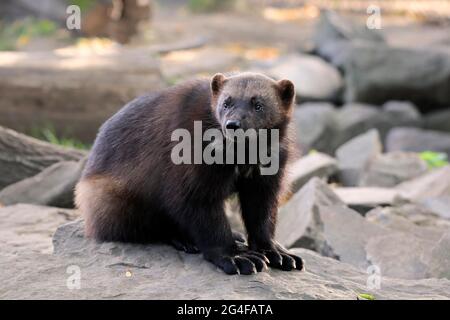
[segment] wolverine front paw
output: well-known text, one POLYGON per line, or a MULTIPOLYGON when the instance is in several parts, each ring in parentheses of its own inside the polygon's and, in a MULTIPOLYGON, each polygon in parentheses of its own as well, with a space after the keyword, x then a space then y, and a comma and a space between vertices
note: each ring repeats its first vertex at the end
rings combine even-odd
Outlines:
POLYGON ((257 252, 259 252, 265 255, 269 261, 269 266, 275 268, 280 269, 285 271, 298 270, 303 270, 304 266, 303 259, 295 255, 289 253, 288 250, 273 240, 271 243, 263 246, 257 245, 251 246, 251 249, 257 252))
POLYGON ((231 275, 235 274, 239 274, 248 275, 255 274, 264 270, 268 268, 266 264, 270 262, 263 254, 256 252, 241 249, 236 250, 233 254, 215 253, 204 253, 205 259, 209 261, 221 269, 227 274, 231 275))

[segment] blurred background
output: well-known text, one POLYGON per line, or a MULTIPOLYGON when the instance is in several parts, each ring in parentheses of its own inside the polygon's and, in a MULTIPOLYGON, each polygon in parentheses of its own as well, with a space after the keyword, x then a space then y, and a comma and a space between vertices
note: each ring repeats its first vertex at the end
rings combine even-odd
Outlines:
MULTIPOLYGON (((288 77, 296 83, 299 102, 329 102, 337 106, 352 102, 362 102, 379 106, 390 100, 410 101, 422 113, 445 109, 450 105, 449 82, 450 76, 448 56, 450 49, 450 2, 430 0, 402 1, 393 0, 375 1, 353 0, 336 1, 316 0, 309 1, 291 0, 280 1, 248 0, 90 0, 65 1, 59 0, 4 0, 0 4, 0 125, 43 139, 63 142, 82 147, 92 143, 99 125, 125 103, 138 95, 172 85, 191 77, 238 70, 262 71, 277 78, 288 77), (66 23, 71 20, 71 12, 66 10, 71 3, 80 7, 81 29, 68 30, 66 23)), ((437 129, 450 130, 445 124, 437 129)))

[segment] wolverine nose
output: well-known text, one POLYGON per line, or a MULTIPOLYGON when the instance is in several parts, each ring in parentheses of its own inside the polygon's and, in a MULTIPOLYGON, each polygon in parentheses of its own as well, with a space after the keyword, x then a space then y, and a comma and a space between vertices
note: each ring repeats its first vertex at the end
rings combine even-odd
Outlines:
POLYGON ((226 129, 229 129, 236 130, 240 128, 241 128, 241 124, 239 120, 227 120, 226 123, 226 129))

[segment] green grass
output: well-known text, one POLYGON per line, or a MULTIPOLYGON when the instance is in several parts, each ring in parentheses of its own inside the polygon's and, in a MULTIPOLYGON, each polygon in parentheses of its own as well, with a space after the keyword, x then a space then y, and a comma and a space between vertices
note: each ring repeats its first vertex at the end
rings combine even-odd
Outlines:
POLYGON ((11 50, 17 50, 20 46, 29 42, 32 38, 41 37, 47 37, 55 34, 58 28, 55 22, 43 19, 27 18, 15 21, 11 23, 0 22, 0 51, 11 50))
POLYGON ((430 169, 443 167, 449 164, 448 158, 446 153, 435 152, 431 151, 425 151, 420 153, 419 154, 420 158, 425 161, 430 169))
POLYGON ((91 145, 82 142, 76 139, 63 136, 58 136, 55 132, 54 128, 50 126, 44 128, 38 129, 33 131, 31 135, 36 138, 53 144, 65 147, 73 148, 78 149, 85 150, 90 149, 91 145))
POLYGON ((200 12, 209 12, 232 8, 234 4, 235 0, 189 0, 188 5, 188 7, 191 11, 199 13, 200 12))
POLYGON ((375 300, 375 297, 373 295, 365 293, 360 293, 362 294, 358 294, 358 299, 363 300, 375 300))

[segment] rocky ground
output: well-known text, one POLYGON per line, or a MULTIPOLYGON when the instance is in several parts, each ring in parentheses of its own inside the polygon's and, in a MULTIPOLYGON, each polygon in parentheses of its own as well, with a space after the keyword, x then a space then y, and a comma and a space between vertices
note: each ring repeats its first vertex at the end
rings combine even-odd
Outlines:
MULTIPOLYGON (((197 255, 188 255, 162 245, 141 246, 118 243, 96 243, 83 237, 83 223, 73 205, 73 189, 83 168, 87 152, 49 144, 0 126, 0 272, 0 298, 74 299, 78 298, 127 299, 359 299, 366 293, 377 299, 450 299, 450 151, 450 65, 448 28, 416 25, 407 29, 396 26, 373 31, 332 12, 324 12, 316 25, 309 21, 274 24, 247 16, 231 15, 226 19, 219 15, 200 16, 195 20, 183 14, 167 20, 169 12, 162 12, 153 32, 159 44, 145 47, 110 47, 104 53, 81 52, 76 48, 48 53, 0 53, 0 114, 1 124, 23 132, 33 123, 50 120, 60 125, 56 129, 69 128, 79 140, 90 141, 103 120, 135 95, 158 89, 192 76, 236 69, 262 71, 276 78, 288 78, 295 81, 299 103, 294 112, 297 145, 304 156, 295 161, 290 170, 292 193, 279 210, 277 240, 306 260, 306 271, 289 273, 270 270, 251 276, 227 276, 197 255), (410 41, 412 32, 424 41, 410 41), (181 29, 189 19, 190 30, 181 29)), ((230 199, 228 214, 234 228, 243 231, 236 204, 230 199)))

